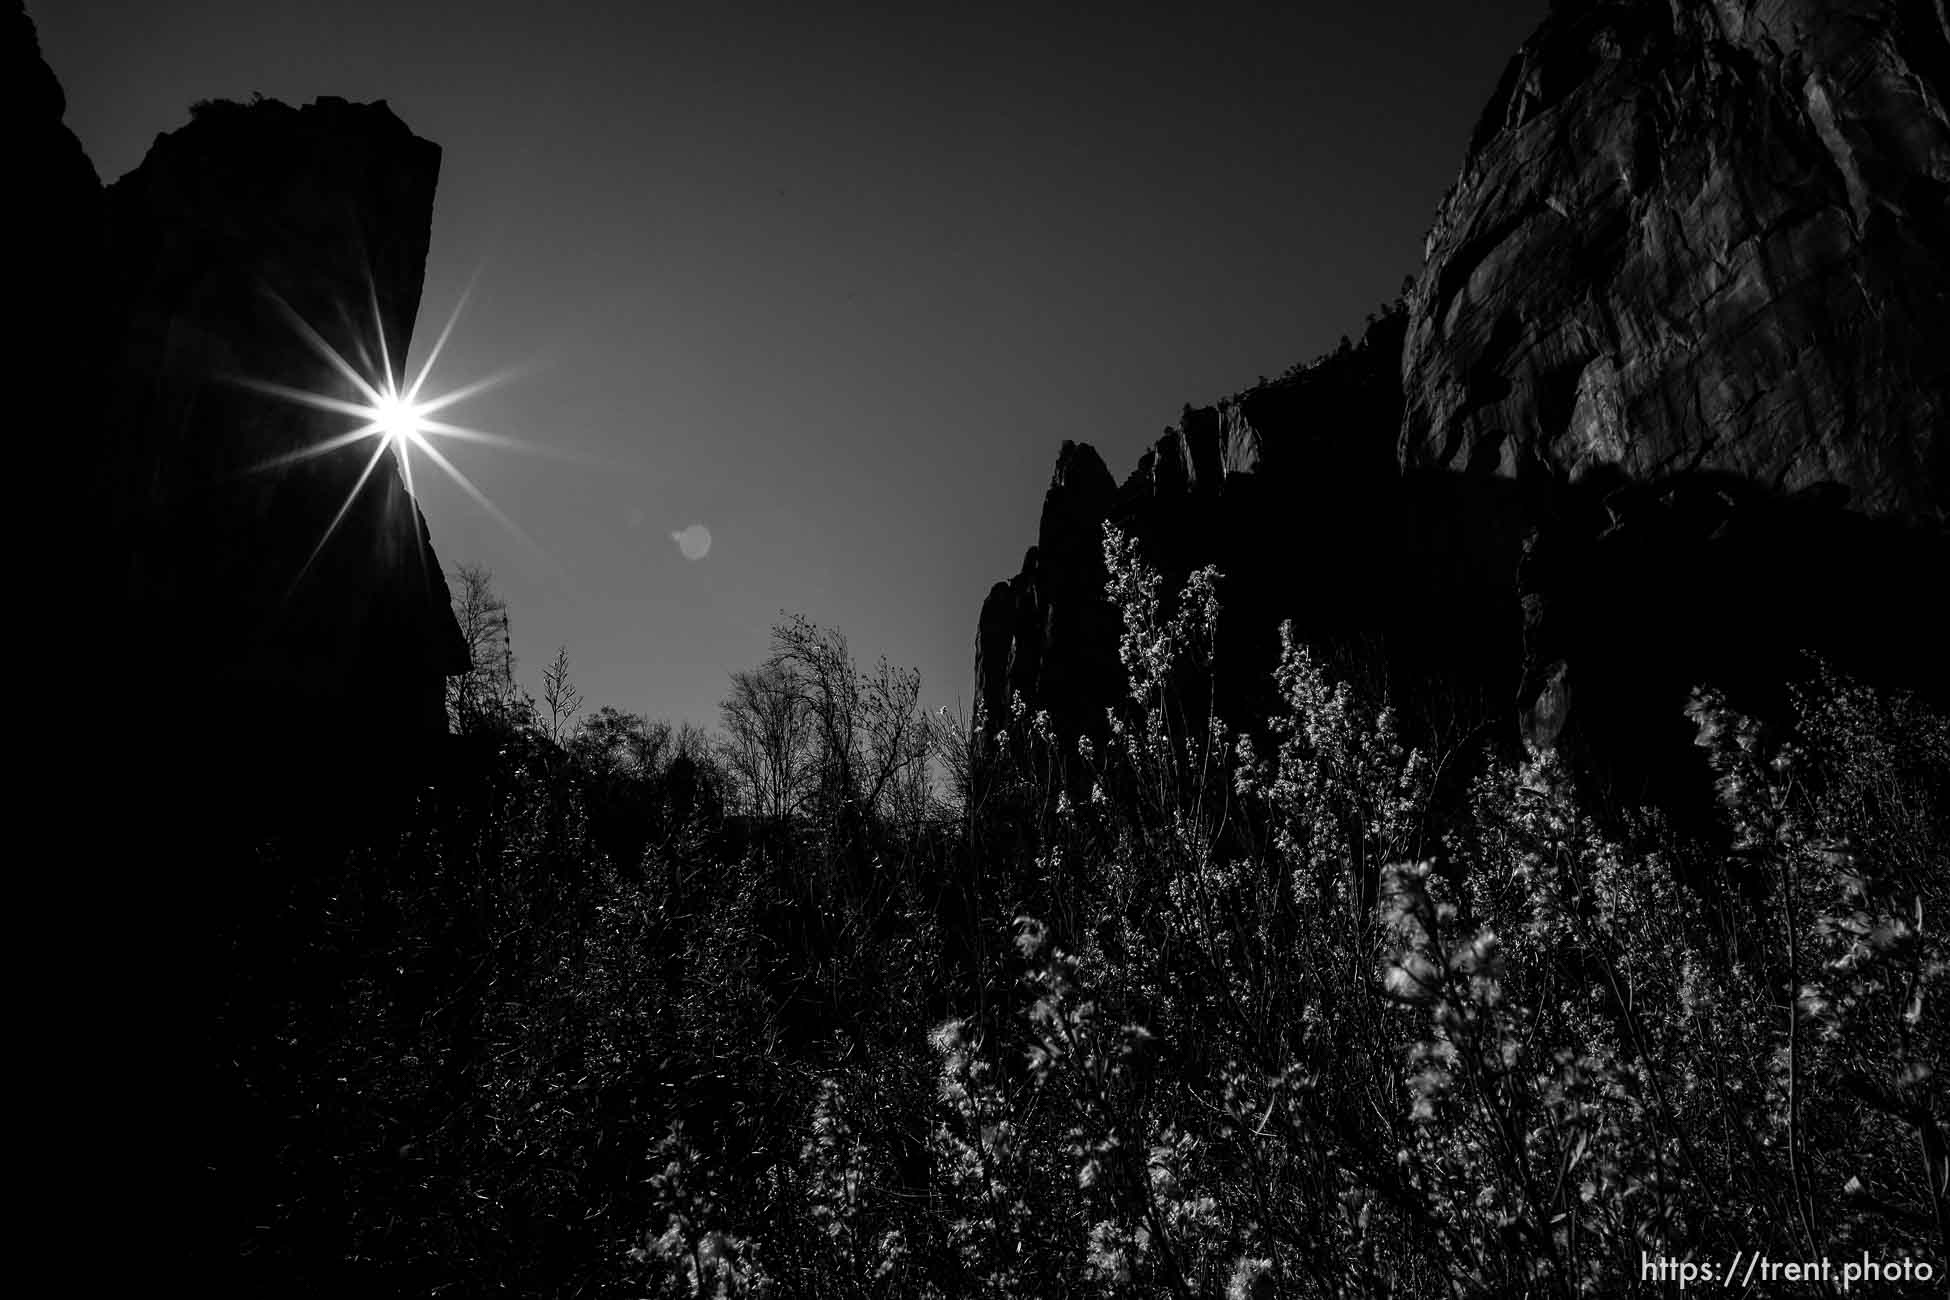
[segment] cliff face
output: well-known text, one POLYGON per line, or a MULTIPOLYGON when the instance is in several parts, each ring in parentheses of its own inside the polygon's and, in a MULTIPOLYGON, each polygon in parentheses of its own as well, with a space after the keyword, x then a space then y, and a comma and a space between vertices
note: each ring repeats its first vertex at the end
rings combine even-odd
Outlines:
POLYGON ((1817 648, 1855 671, 1931 688, 1944 643, 1915 591, 1942 571, 1950 421, 1950 40, 1935 0, 1750 0, 1746 3, 1562 4, 1510 63, 1479 123, 1460 177, 1440 207, 1414 293, 1402 368, 1406 405, 1400 447, 1402 465, 1526 485, 1519 586, 1525 642, 1518 720, 1531 741, 1619 754, 1684 737, 1673 703, 1704 677, 1746 690, 1760 708, 1801 647, 1817 648))
POLYGON ((152 766, 142 784, 209 788, 240 809, 337 775, 348 780, 421 754, 444 733, 443 683, 467 658, 424 523, 388 451, 354 492, 377 445, 369 440, 306 457, 352 427, 349 417, 270 398, 240 379, 350 400, 354 387, 305 340, 292 318, 300 318, 371 382, 381 379, 379 331, 396 370, 403 363, 418 305, 440 154, 380 104, 203 105, 184 128, 159 138, 139 168, 104 190, 62 121, 63 99, 17 6, 8 8, 9 118, 19 124, 37 242, 28 249, 23 319, 48 324, 22 373, 29 420, 61 433, 38 448, 55 491, 39 530, 64 541, 50 556, 49 635, 81 682, 83 720, 110 726, 152 766))
POLYGON ((1942 519, 1950 387, 1950 50, 1939 0, 1749 0, 1744 3, 1594 3, 1563 6, 1510 62, 1430 235, 1402 366, 1409 397, 1401 450, 1406 465, 1491 468, 1509 478, 1526 458, 1575 483, 1609 470, 1638 482, 1685 471, 1721 471, 1771 491, 1844 488, 1853 509, 1876 516, 1942 519))
POLYGON ((94 1170, 132 1159, 173 1188, 137 1233, 129 1258, 235 1259, 234 1243, 211 1232, 235 1211, 213 1170, 252 1166, 234 1146, 259 1102, 210 1056, 207 1044, 250 1036, 237 1011, 236 938, 289 907, 281 858, 256 852, 262 831, 314 846, 356 828, 444 733, 443 676, 465 666, 465 652, 423 524, 388 463, 378 467, 301 583, 293 580, 363 469, 371 443, 265 471, 268 459, 325 443, 348 428, 346 418, 271 400, 232 382, 237 376, 342 397, 347 384, 302 341, 268 295, 275 293, 370 377, 375 295, 393 359, 404 356, 419 297, 439 153, 379 105, 217 107, 159 141, 141 167, 106 191, 64 120, 65 102, 19 3, 0 4, 0 106, 9 134, 9 212, 17 222, 8 302, 17 331, 7 350, 16 563, 32 595, 16 643, 32 795, 22 802, 53 858, 26 871, 21 908, 63 943, 25 966, 66 971, 52 997, 35 999, 26 1037, 38 1059, 67 1062, 38 1100, 76 1147, 47 1162, 56 1204, 85 1205, 102 1195, 94 1170), (129 1008, 105 1034, 102 1008, 129 1008))
MULTIPOLYGON (((1221 666, 1221 711, 1240 724, 1263 716, 1277 621, 1283 619, 1434 731, 1455 737, 1475 726, 1571 750, 1628 799, 1669 796, 1688 754, 1682 708, 1691 685, 1711 679, 1765 709, 1805 646, 1869 677, 1935 689, 1947 644, 1920 592, 1950 570, 1944 530, 1950 394, 1950 49, 1940 4, 1891 1, 1561 2, 1506 70, 1428 240, 1426 264, 1400 311, 1383 315, 1356 348, 1186 418, 1152 451, 1105 512, 1058 480, 1043 514, 1116 519, 1171 578, 1207 562, 1226 569, 1232 658, 1221 666)), ((978 693, 992 726, 1013 690, 1085 725, 1115 691, 1114 640, 1078 634, 1101 564, 1055 562, 1041 542, 1019 576, 992 592, 982 617, 978 693), (1050 677, 1104 681, 1097 692, 1049 693, 1050 677)), ((1100 463, 1089 449, 1065 445, 1063 464, 1100 463)))
POLYGON ((277 696, 301 712, 297 725, 343 726, 348 705, 377 736, 439 727, 442 678, 466 663, 440 569, 390 450, 357 494, 354 489, 377 447, 370 439, 307 459, 290 460, 352 427, 352 418, 269 397, 238 380, 268 383, 351 401, 358 391, 303 335, 300 320, 373 384, 382 380, 380 331, 395 369, 403 362, 418 306, 439 151, 411 134, 386 107, 325 99, 299 110, 276 103, 211 106, 186 128, 160 138, 142 165, 106 193, 118 336, 112 354, 121 381, 109 391, 107 424, 118 431, 109 493, 127 567, 119 576, 131 607, 172 627, 177 650, 248 697, 277 696), (330 541, 313 553, 344 507, 330 541))
MULTIPOLYGON (((10 279, 14 316, 20 326, 7 350, 8 400, 16 434, 12 451, 21 482, 59 486, 63 500, 85 476, 90 454, 74 444, 76 427, 92 432, 93 365, 101 330, 99 260, 103 239, 99 181, 78 140, 63 122, 67 104, 61 86, 41 58, 33 26, 18 2, 0 6, 0 111, 9 127, 9 162, 22 199, 8 203, 16 244, 10 279)), ((10 514, 23 539, 20 554, 43 553, 50 537, 76 558, 71 570, 28 565, 33 604, 45 617, 37 631, 57 660, 74 660, 85 643, 77 611, 82 599, 71 574, 93 574, 89 529, 75 529, 67 511, 54 508, 43 493, 22 494, 10 514)))
POLYGON ((1292 619, 1301 634, 1349 668, 1368 651, 1384 647, 1390 677, 1421 679, 1433 674, 1467 689, 1496 663, 1514 667, 1517 642, 1482 612, 1489 608, 1514 618, 1514 598, 1485 556, 1516 553, 1514 540, 1494 537, 1495 523, 1436 475, 1404 480, 1391 453, 1403 410, 1397 369, 1406 317, 1397 306, 1374 319, 1358 344, 1207 408, 1187 408, 1119 486, 1091 446, 1065 442, 1044 503, 1038 540, 1014 580, 994 586, 982 610, 977 652, 980 715, 991 729, 1009 719, 1014 695, 1030 710, 1045 709, 1063 733, 1102 732, 1106 709, 1124 696, 1117 651, 1120 617, 1104 598, 1103 524, 1139 539, 1146 559, 1172 587, 1197 567, 1215 564, 1223 573, 1217 646, 1219 709, 1242 721, 1267 713, 1279 622, 1292 619))

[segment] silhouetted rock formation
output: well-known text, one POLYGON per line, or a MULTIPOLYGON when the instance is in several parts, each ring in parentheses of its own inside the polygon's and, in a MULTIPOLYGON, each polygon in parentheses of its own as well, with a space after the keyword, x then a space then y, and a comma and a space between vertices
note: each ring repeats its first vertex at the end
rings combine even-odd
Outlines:
POLYGON ((387 454, 356 498, 351 491, 374 448, 370 441, 267 470, 266 463, 327 442, 350 427, 350 419, 266 397, 236 384, 239 377, 350 399, 353 387, 306 344, 278 304, 281 299, 370 379, 379 378, 375 304, 395 367, 403 360, 418 304, 440 152, 408 131, 384 105, 204 105, 189 126, 160 138, 140 168, 105 190, 63 119, 66 103, 18 4, 5 13, 4 76, 23 218, 16 312, 26 350, 12 354, 24 455, 38 461, 27 506, 46 639, 83 687, 65 731, 98 719, 163 769, 145 774, 145 788, 181 774, 238 809, 246 792, 292 788, 331 768, 380 766, 444 733, 443 680, 467 661, 424 525, 387 454), (353 502, 301 581, 306 559, 348 497, 353 502))
POLYGON ((51 636, 87 686, 81 716, 132 744, 157 807, 185 800, 232 821, 314 801, 309 791, 358 789, 417 763, 445 731, 443 684, 467 659, 423 521, 387 451, 355 491, 378 446, 369 439, 301 459, 353 427, 353 418, 270 397, 237 382, 245 379, 351 401, 358 392, 300 333, 299 318, 371 382, 383 380, 380 332, 395 372, 403 363, 419 301, 440 151, 412 135, 387 107, 324 99, 300 110, 275 102, 199 105, 189 126, 159 138, 141 167, 104 190, 62 120, 62 93, 35 51, 31 26, 16 8, 6 18, 10 118, 23 145, 30 228, 23 320, 42 353, 21 370, 30 419, 62 437, 42 482, 60 498, 48 525, 75 539, 60 555, 48 607, 51 636))
MULTIPOLYGON (((1947 645, 1928 597, 1946 573, 1946 429, 1950 419, 1950 57, 1940 5, 1896 2, 1561 3, 1508 67, 1429 237, 1426 265, 1405 302, 1373 324, 1358 346, 1184 419, 1143 460, 1106 511, 1173 581, 1209 562, 1227 571, 1218 707, 1236 724, 1263 719, 1279 619, 1382 689, 1440 739, 1493 731, 1567 749, 1624 800, 1679 798, 1697 774, 1681 709, 1694 682, 1715 679, 1755 709, 1769 707, 1803 646, 1867 676, 1938 691, 1947 645)), ((1089 603, 1101 560, 1053 562, 1043 539, 1020 575, 991 594, 981 622, 977 693, 992 728, 1013 690, 1072 729, 1087 728, 1116 688, 1113 636, 1083 643, 1052 632, 1105 621, 1089 603)), ((1066 535, 1082 534, 1094 495, 1059 510, 1066 535)), ((1062 464, 1097 461, 1089 449, 1065 444, 1062 464)))
MULTIPOLYGON (((112 440, 106 498, 123 566, 115 575, 136 625, 158 630, 175 674, 203 688, 188 729, 228 712, 258 716, 302 741, 304 754, 384 754, 444 732, 443 678, 467 664, 440 568, 389 450, 361 489, 356 485, 379 448, 369 439, 314 458, 277 463, 342 434, 354 420, 271 397, 235 382, 248 379, 354 401, 358 390, 303 338, 295 315, 375 385, 383 380, 382 355, 401 368, 418 305, 440 152, 412 135, 386 107, 326 98, 300 110, 274 102, 204 105, 189 126, 159 139, 141 166, 106 192, 116 337, 105 414, 112 440), (312 555, 343 508, 330 540, 312 555)), ((237 716, 232 734, 242 754, 269 739, 237 716)))
MULTIPOLYGON (((9 135, 9 214, 15 241, 10 269, 11 313, 17 326, 5 353, 17 483, 35 485, 31 492, 16 492, 10 515, 19 538, 18 553, 38 561, 28 564, 37 649, 56 664, 73 665, 90 638, 83 635, 83 614, 94 597, 85 584, 96 577, 83 488, 94 447, 92 401, 98 389, 98 348, 104 325, 99 292, 103 231, 99 181, 78 140, 63 122, 66 104, 61 86, 41 58, 34 30, 20 3, 8 3, 0 14, 0 109, 9 135), (74 558, 71 567, 46 564, 51 538, 56 554, 74 558)), ((30 707, 46 704, 50 712, 34 730, 56 736, 69 720, 58 716, 63 707, 30 691, 30 707)))
POLYGON ((1098 454, 1087 445, 1065 441, 1044 503, 1037 542, 1025 556, 1022 572, 1010 583, 997 583, 982 608, 977 664, 983 687, 979 708, 986 717, 1006 718, 1012 695, 1045 702, 1064 728, 1073 733, 1089 717, 1100 715, 1116 682, 1116 617, 1104 597, 1101 526, 1116 493, 1116 484, 1098 454))
POLYGON ((266 462, 330 442, 353 422, 239 387, 239 377, 347 399, 353 387, 306 344, 276 302, 280 299, 371 380, 379 379, 378 328, 396 367, 404 358, 420 295, 439 154, 381 105, 202 105, 188 126, 160 138, 140 168, 105 190, 63 119, 66 104, 20 5, 0 12, 0 83, 10 144, 9 205, 18 222, 10 358, 19 552, 34 594, 30 676, 18 678, 45 790, 29 801, 51 860, 27 873, 46 895, 23 900, 24 913, 64 939, 35 969, 63 971, 25 1056, 58 1084, 60 1155, 49 1200, 73 1224, 108 1215, 106 1167, 142 1167, 172 1190, 129 1226, 128 1260, 177 1259, 216 1295, 238 1252, 227 1228, 263 1205, 225 1205, 219 1187, 258 1153, 245 1115, 267 1103, 239 1092, 208 1045, 253 1041, 239 1014, 233 942, 285 908, 294 854, 258 856, 247 846, 264 831, 301 850, 361 827, 389 788, 401 791, 444 734, 443 682, 467 657, 423 523, 387 454, 355 497, 372 441, 266 469, 266 462), (348 497, 352 502, 308 571, 306 559, 348 497))

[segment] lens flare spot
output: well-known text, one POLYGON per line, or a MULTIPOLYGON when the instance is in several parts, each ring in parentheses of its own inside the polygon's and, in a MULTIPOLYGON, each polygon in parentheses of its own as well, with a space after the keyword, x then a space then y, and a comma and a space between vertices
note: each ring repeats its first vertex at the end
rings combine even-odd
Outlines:
POLYGON ((693 561, 702 559, 709 553, 712 543, 711 532, 701 523, 695 523, 683 529, 670 534, 686 559, 693 561))

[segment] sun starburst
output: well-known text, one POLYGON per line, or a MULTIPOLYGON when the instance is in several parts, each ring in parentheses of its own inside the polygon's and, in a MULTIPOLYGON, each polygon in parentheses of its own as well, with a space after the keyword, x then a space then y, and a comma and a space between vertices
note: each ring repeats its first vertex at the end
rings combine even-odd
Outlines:
POLYGON ((424 456, 480 507, 531 549, 534 545, 499 507, 434 444, 436 439, 470 442, 527 452, 544 451, 521 440, 449 422, 433 417, 514 377, 516 371, 508 370, 426 397, 429 378, 454 329, 473 289, 471 285, 460 297, 412 381, 403 387, 396 378, 375 288, 370 293, 376 366, 362 339, 357 346, 374 377, 368 378, 279 296, 270 297, 305 344, 351 386, 352 398, 323 394, 253 377, 240 377, 234 382, 259 393, 345 418, 350 426, 297 450, 260 463, 253 469, 268 470, 322 457, 370 441, 373 448, 357 478, 292 583, 295 588, 323 550, 388 452, 392 452, 409 498, 417 502, 414 481, 414 453, 424 456))

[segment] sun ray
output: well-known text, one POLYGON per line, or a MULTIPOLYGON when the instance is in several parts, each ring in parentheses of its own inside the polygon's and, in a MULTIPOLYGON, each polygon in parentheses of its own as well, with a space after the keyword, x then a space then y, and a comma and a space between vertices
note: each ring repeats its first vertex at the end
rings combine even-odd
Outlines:
POLYGON ((416 398, 417 388, 409 389, 404 399, 413 405, 423 415, 432 414, 506 383, 520 376, 526 369, 522 367, 510 367, 422 402, 416 398))
POLYGON ((377 296, 376 283, 369 270, 367 277, 375 332, 380 354, 380 370, 383 377, 383 390, 389 393, 398 391, 391 364, 384 320, 381 313, 377 296))
POLYGON ((447 438, 573 461, 587 459, 507 436, 434 419, 434 415, 500 385, 532 368, 526 365, 507 368, 421 401, 420 397, 475 288, 476 269, 409 384, 402 390, 403 375, 396 375, 375 281, 367 275, 372 338, 342 310, 341 317, 353 335, 351 346, 360 364, 355 366, 276 292, 265 291, 308 348, 355 388, 357 397, 340 397, 256 378, 232 377, 232 382, 251 391, 354 421, 351 427, 300 449, 272 457, 247 472, 294 464, 336 453, 371 438, 375 445, 352 487, 290 585, 294 592, 319 558, 390 450, 414 517, 409 523, 423 567, 429 562, 420 525, 414 451, 422 452, 480 508, 552 567, 560 567, 456 465, 434 445, 434 438, 447 438))
POLYGON ((287 599, 299 586, 350 509, 381 459, 389 448, 389 444, 382 440, 376 445, 372 455, 318 542, 314 547, 287 590, 287 599))
POLYGON ((357 418, 370 419, 374 409, 373 405, 336 398, 265 381, 238 376, 231 381, 239 386, 332 413, 347 415, 357 418))
POLYGON ((417 446, 465 492, 493 518, 509 531, 516 539, 539 554, 547 554, 481 491, 470 479, 434 447, 430 441, 421 440, 417 446))
POLYGON ((369 438, 380 432, 380 426, 375 422, 361 426, 342 434, 336 435, 322 442, 271 458, 250 467, 250 472, 262 472, 316 458, 369 438))
POLYGON ((317 354, 357 388, 375 406, 379 403, 381 394, 352 366, 307 322, 279 294, 266 290, 270 297, 304 340, 317 354))
POLYGON ((412 442, 399 447, 397 458, 413 517, 408 521, 422 576, 428 571, 428 554, 427 541, 419 514, 412 465, 412 442))
POLYGON ((424 432, 446 438, 496 447, 502 449, 568 463, 615 468, 616 462, 548 446, 501 434, 434 420, 420 420, 420 429, 424 432))
POLYGON ((362 337, 355 337, 353 344, 357 369, 364 374, 376 373, 378 369, 376 365, 370 349, 362 337))
POLYGON ((477 268, 462 292, 415 379, 406 391, 405 398, 408 402, 414 402, 431 373, 475 287, 479 272, 477 268))
POLYGON ((500 447, 513 450, 542 452, 546 449, 508 436, 439 421, 423 420, 420 427, 426 432, 465 441, 500 447))

